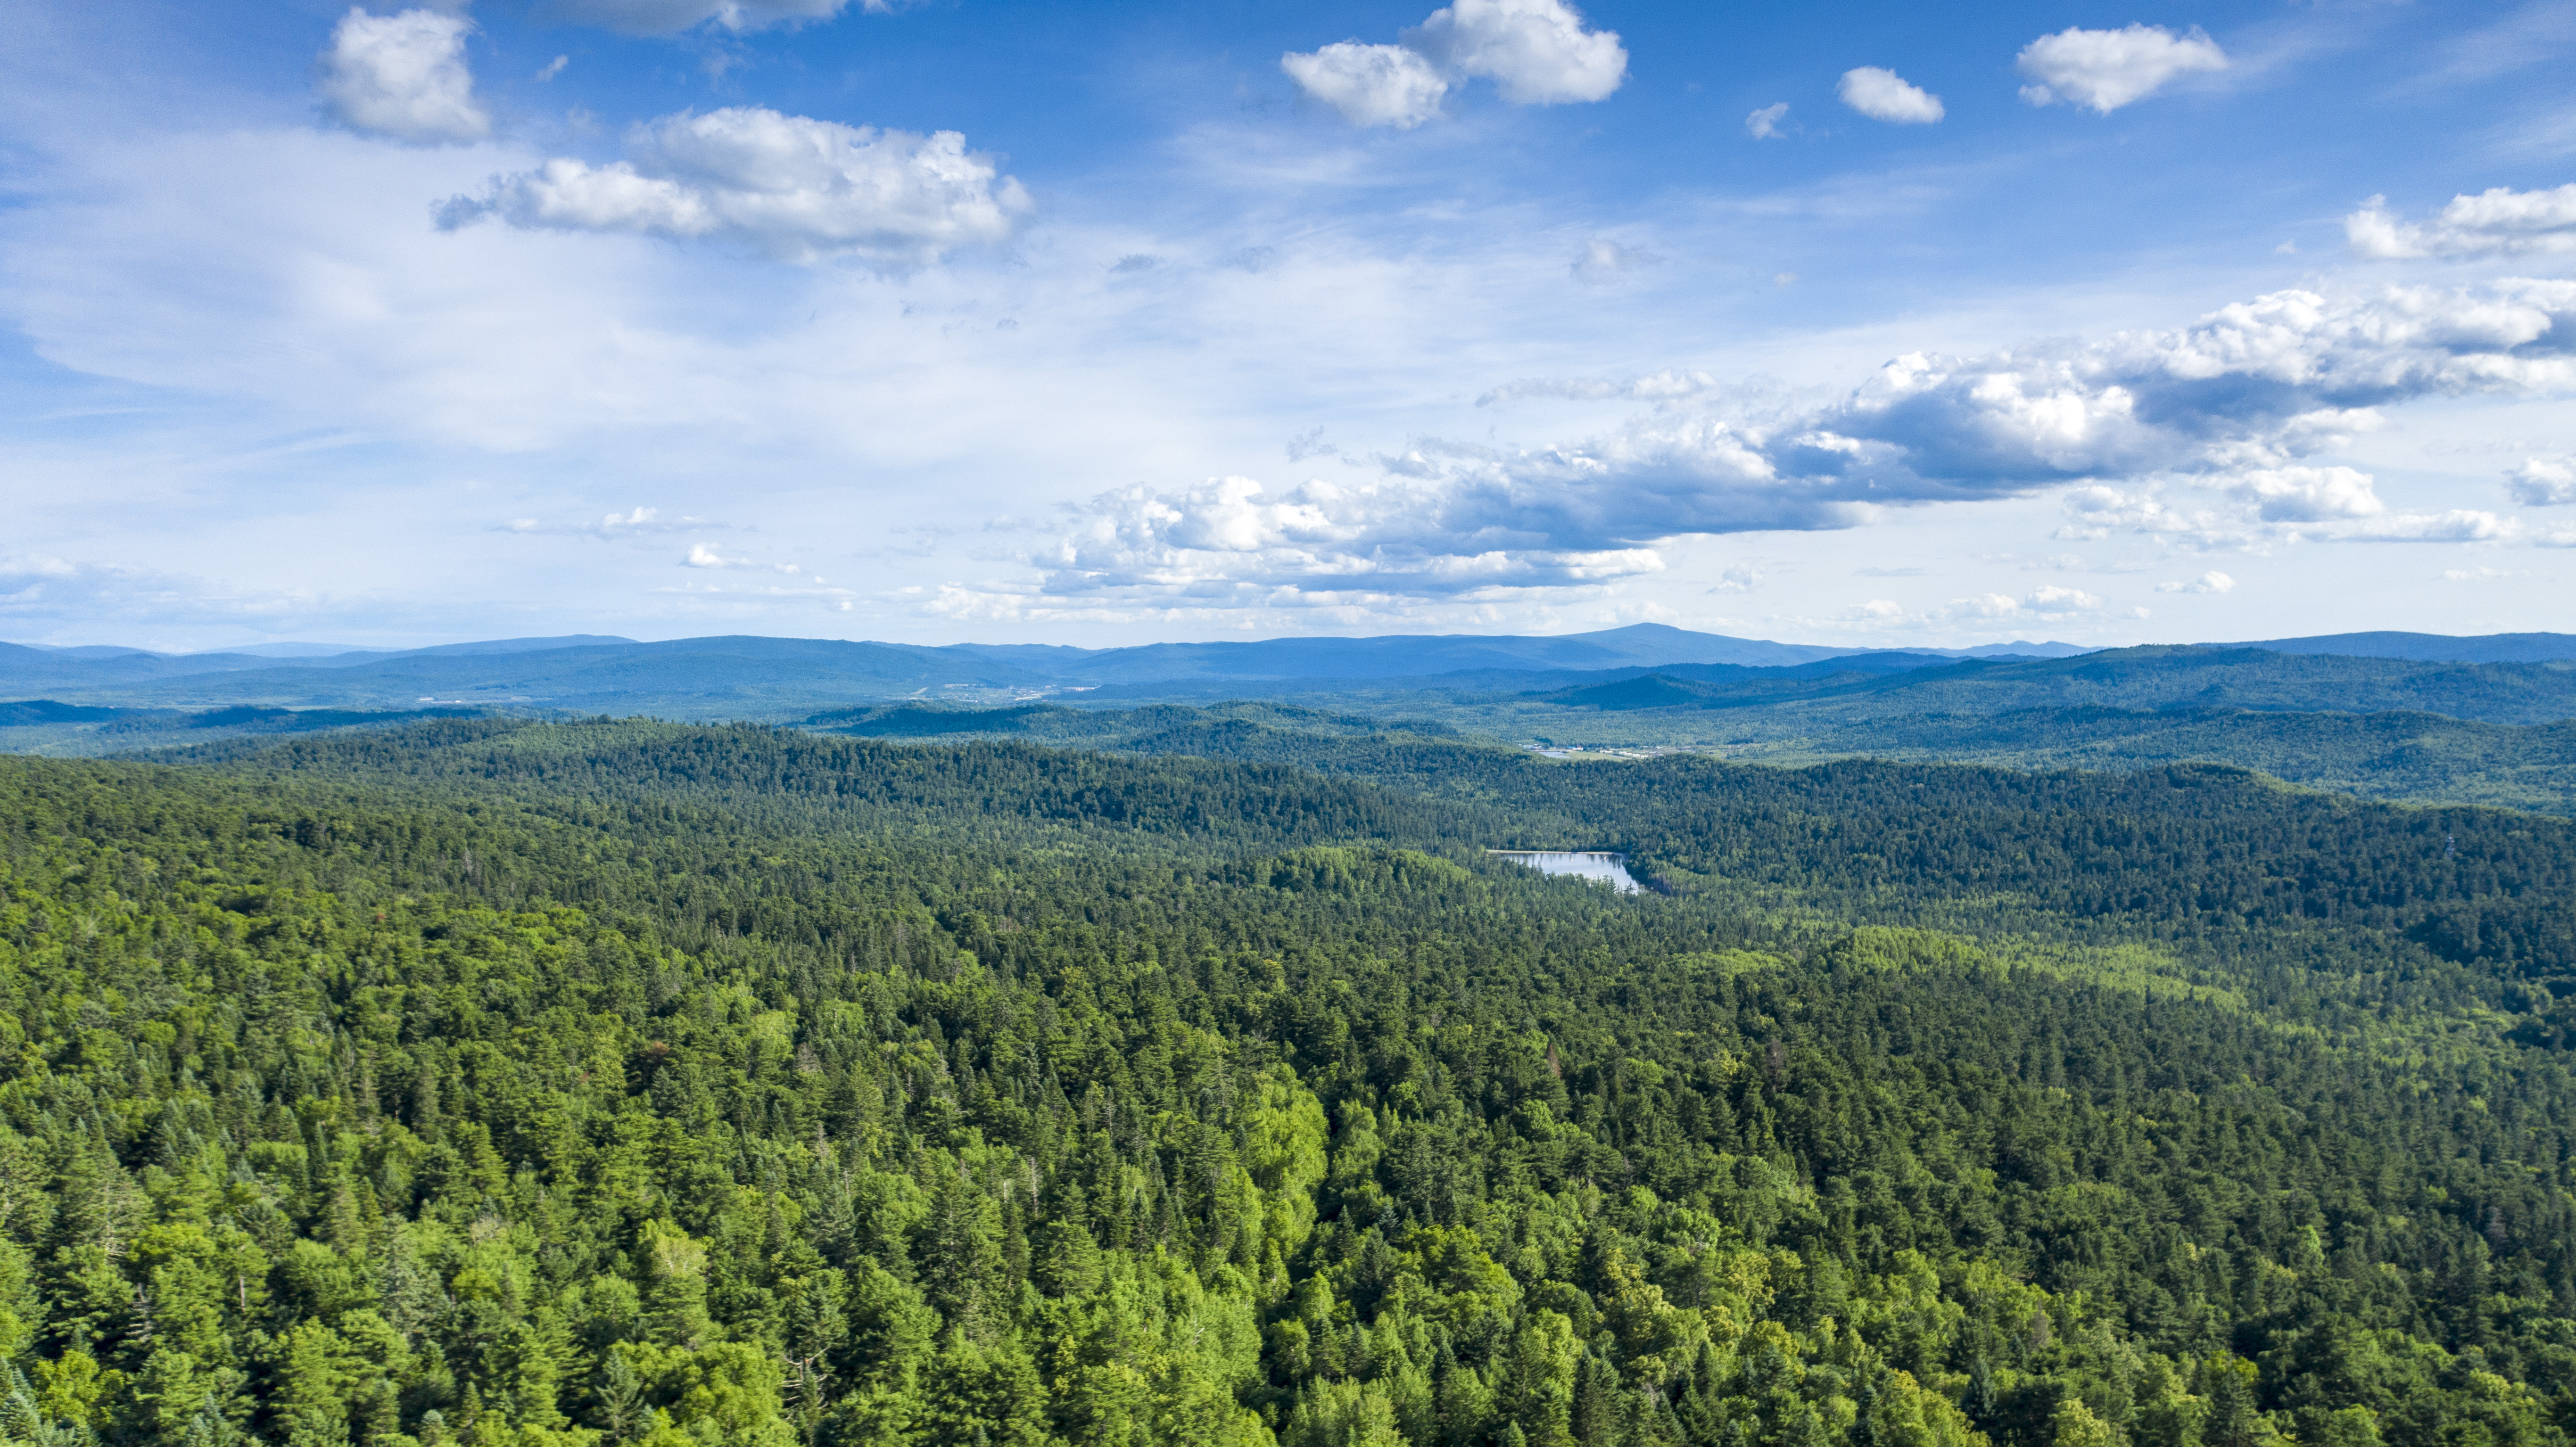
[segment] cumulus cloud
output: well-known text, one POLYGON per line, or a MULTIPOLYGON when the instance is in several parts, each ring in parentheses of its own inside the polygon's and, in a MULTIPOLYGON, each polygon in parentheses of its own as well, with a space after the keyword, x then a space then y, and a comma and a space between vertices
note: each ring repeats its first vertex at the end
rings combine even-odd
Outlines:
POLYGON ((1409 129, 1437 116, 1451 85, 1470 78, 1491 79, 1504 100, 1519 105, 1594 102, 1614 94, 1625 78, 1627 55, 1615 32, 1588 29, 1580 12, 1561 0, 1460 0, 1403 33, 1398 44, 1371 44, 1353 40, 1282 55, 1281 69, 1309 95, 1330 106, 1354 124, 1409 129))
MULTIPOLYGON (((1636 398, 1653 404, 1603 435, 1531 448, 1419 439, 1364 486, 1313 481, 1281 489, 1236 476, 1173 492, 1140 486, 1102 495, 1074 510, 1054 540, 1032 551, 1043 593, 1267 601, 1318 596, 1496 597, 1517 589, 1590 587, 1663 567, 1658 545, 1686 535, 1858 527, 1888 508, 2066 490, 2073 539, 2130 532, 2197 549, 2250 548, 2273 542, 2481 541, 2513 536, 2514 523, 2481 510, 2410 513, 2390 509, 2365 471, 2312 459, 2381 424, 2380 408, 2428 396, 2576 391, 2576 282, 2516 280, 2474 289, 2390 288, 2336 295, 2287 290, 2221 309, 2184 328, 2042 345, 1979 357, 1901 356, 1836 400, 1733 415, 1702 374, 1510 384, 1485 397, 1636 398)), ((2070 591, 2010 600, 2023 610, 2075 606, 2070 591)))
POLYGON ((335 26, 329 46, 316 58, 315 86, 329 115, 356 130, 423 145, 466 143, 484 139, 491 131, 490 117, 475 98, 463 43, 474 27, 466 17, 419 8, 381 17, 353 7, 335 26))
POLYGON ((1859 67, 1843 73, 1837 93, 1845 105, 1870 118, 1897 124, 1931 124, 1942 120, 1946 112, 1939 97, 1907 82, 1891 70, 1879 67, 1859 67))
POLYGON ((2103 598, 2080 589, 2044 585, 2018 600, 1992 592, 1973 599, 1953 601, 1948 611, 1954 616, 1996 619, 2026 616, 2054 619, 2101 611, 2107 605, 2103 598))
POLYGON ((2198 578, 2187 581, 2172 581, 2159 583, 2156 590, 2161 593, 2196 594, 2223 594, 2233 590, 2235 579, 2223 572, 2212 570, 2202 573, 2198 578))
MULTIPOLYGON (((737 33, 832 19, 849 7, 849 0, 556 0, 548 8, 553 16, 633 34, 668 35, 708 23, 737 33)), ((894 7, 885 0, 862 0, 861 9, 871 13, 886 13, 894 7)))
POLYGON ((1587 30, 1581 13, 1561 0, 1458 0, 1403 36, 1404 44, 1462 74, 1494 80, 1504 100, 1520 105, 1595 102, 1614 94, 1625 78, 1627 55, 1615 32, 1587 30))
POLYGON ((2508 490, 2514 502, 2527 507, 2555 506, 2576 503, 2576 457, 2531 457, 2508 474, 2508 490))
POLYGON ((1791 109, 1787 102, 1779 102, 1751 111, 1745 119, 1745 126, 1749 135, 1756 139, 1779 138, 1783 134, 1782 125, 1791 109))
POLYGON ((1253 478, 1219 477, 1174 494, 1138 486, 1103 493, 1071 509, 1057 534, 1028 555, 1044 572, 1036 591, 1060 600, 1179 603, 1208 608, 1349 606, 1403 599, 1493 598, 1600 584, 1662 569, 1662 559, 1649 548, 1551 546, 1545 519, 1503 519, 1492 500, 1462 496, 1442 480, 1392 476, 1379 483, 1345 486, 1317 480, 1275 492, 1253 478))
POLYGON ((2119 30, 2070 29, 2034 40, 2017 57, 2017 70, 2033 83, 2022 88, 2020 97, 2032 105, 2063 103, 2087 107, 2102 115, 2150 96, 2182 74, 2225 70, 2229 62, 2222 48, 2196 27, 2180 37, 2161 27, 2133 24, 2119 30))
POLYGON ((1004 240, 1032 206, 1024 190, 954 131, 925 135, 790 116, 760 107, 730 107, 701 114, 685 111, 638 127, 628 138, 629 159, 594 167, 576 159, 551 159, 534 171, 496 177, 482 195, 454 197, 437 210, 438 225, 448 231, 491 217, 517 228, 628 233, 735 242, 784 260, 807 261, 843 254, 891 268, 925 265, 957 247, 1004 240))
POLYGON ((2384 197, 2373 196, 2344 220, 2348 244, 2356 254, 2375 259, 2451 258, 2576 251, 2576 182, 2553 189, 2518 192, 2500 186, 2474 196, 2456 195, 2429 223, 2408 224, 2388 210, 2384 197))
POLYGON ((1405 46, 1351 42, 1329 44, 1315 52, 1283 54, 1281 68, 1309 95, 1333 108, 1354 125, 1410 129, 1437 116, 1450 83, 1428 59, 1405 46))
POLYGON ((2256 468, 2235 476, 2227 490, 2254 505, 2256 515, 2267 522, 2316 522, 2380 516, 2388 509, 2375 492, 2374 478, 2355 469, 2341 466, 2315 467, 2256 468))
POLYGON ((1743 594, 1755 590, 1763 580, 1764 574, 1752 565, 1736 564, 1723 569, 1717 582, 1705 591, 1711 594, 1743 594))

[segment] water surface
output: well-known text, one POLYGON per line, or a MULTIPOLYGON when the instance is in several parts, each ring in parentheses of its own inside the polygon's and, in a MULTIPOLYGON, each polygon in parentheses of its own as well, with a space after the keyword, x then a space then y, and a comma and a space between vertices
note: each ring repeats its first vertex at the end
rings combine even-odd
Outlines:
POLYGON ((1529 851, 1487 850, 1491 855, 1530 867, 1550 876, 1572 876, 1607 883, 1622 892, 1640 892, 1641 886, 1624 868, 1624 854, 1600 851, 1529 851))

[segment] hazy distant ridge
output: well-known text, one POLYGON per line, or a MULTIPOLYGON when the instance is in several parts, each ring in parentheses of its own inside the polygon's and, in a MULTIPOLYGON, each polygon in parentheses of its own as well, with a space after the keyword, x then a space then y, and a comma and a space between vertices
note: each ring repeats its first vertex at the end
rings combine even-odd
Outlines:
MULTIPOLYGON (((99 647, 60 651, 0 643, 0 696, 128 706, 406 708, 429 702, 654 712, 687 717, 787 717, 838 704, 964 693, 1093 691, 1104 699, 1169 688, 1178 697, 1349 687, 1525 690, 1566 686, 1535 677, 1654 669, 1818 669, 1840 658, 1869 673, 1918 668, 1934 658, 2004 655, 2020 663, 2100 654, 2063 642, 2026 642, 1969 650, 1867 650, 1730 637, 1650 624, 1562 636, 1408 635, 1162 644, 1098 650, 1038 645, 959 644, 946 646, 735 636, 644 642, 590 635, 481 641, 394 653, 356 652, 285 658, 226 653, 175 656, 99 647)), ((2391 633, 2236 645, 2277 654, 2331 654, 2420 661, 2519 663, 2576 658, 2576 635, 2523 634, 2474 639, 2391 633)))

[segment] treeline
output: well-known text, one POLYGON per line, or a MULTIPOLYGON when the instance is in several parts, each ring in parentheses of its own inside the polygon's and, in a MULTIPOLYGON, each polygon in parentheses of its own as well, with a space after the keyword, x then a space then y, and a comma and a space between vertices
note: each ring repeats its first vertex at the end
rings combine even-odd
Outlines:
POLYGON ((1510 794, 1507 755, 1437 798, 1268 765, 821 740, 754 730, 468 723, 296 743, 199 769, 0 760, 0 1347, 12 1361, 0 1431, 18 1440, 135 1443, 832 1443, 2003 1444, 2030 1447, 2558 1443, 2576 1403, 2568 1057, 2527 1040, 2541 1023, 2396 990, 2408 971, 2499 1000, 2530 988, 2529 948, 2427 926, 2466 901, 2565 901, 2565 847, 2511 819, 2456 819, 2427 865, 2423 816, 2291 796, 2216 770, 2130 785, 1934 769, 1626 771, 1553 771, 1554 797, 1510 794), (1870 922, 2016 898, 2044 936, 2125 888, 2097 933, 2250 982, 2242 940, 2278 936, 2311 973, 2336 978, 2335 941, 2364 941, 2376 1012, 2449 1046, 2390 1052, 2303 1020, 2294 1001, 2018 967, 2015 947, 1870 922), (1611 829, 1623 816, 1680 891, 1631 899, 1490 863, 1474 844, 1552 819, 1611 829), (1774 853, 1760 887, 1845 910, 1753 911, 1714 876, 1774 853), (2282 882, 2228 894, 2238 868, 2282 882))

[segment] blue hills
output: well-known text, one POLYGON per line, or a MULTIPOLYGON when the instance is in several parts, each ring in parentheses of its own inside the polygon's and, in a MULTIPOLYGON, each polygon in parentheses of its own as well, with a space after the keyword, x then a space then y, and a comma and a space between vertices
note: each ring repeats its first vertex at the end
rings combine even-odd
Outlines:
POLYGON ((1896 689, 1956 709, 1960 690, 2005 685, 2086 702, 2236 704, 2231 692, 2290 689, 2275 707, 2329 707, 2335 689, 2365 678, 2364 696, 2420 708, 2424 667, 2507 668, 2487 685, 2443 674, 2442 698, 2511 695, 2511 703, 2471 709, 2473 715, 2546 713, 2563 679, 2550 665, 2576 660, 2576 634, 2514 634, 2471 638, 2379 632, 2229 646, 2093 651, 2062 643, 2025 642, 1973 650, 1860 650, 1742 638, 1644 624, 1572 635, 1405 635, 1159 644, 1105 649, 976 643, 937 645, 726 635, 650 642, 596 635, 491 640, 393 652, 286 645, 251 651, 175 655, 99 646, 63 650, 0 643, 0 699, 49 700, 72 706, 201 709, 247 706, 382 710, 462 706, 786 720, 837 705, 905 699, 992 702, 997 695, 1105 703, 1352 691, 1541 694, 1569 706, 1614 709, 1708 707, 1726 700, 1896 689), (2384 663, 2330 668, 2291 661, 2322 656, 2384 663), (2296 685, 2257 684, 2268 669, 2296 685))

